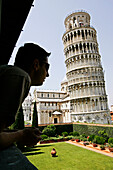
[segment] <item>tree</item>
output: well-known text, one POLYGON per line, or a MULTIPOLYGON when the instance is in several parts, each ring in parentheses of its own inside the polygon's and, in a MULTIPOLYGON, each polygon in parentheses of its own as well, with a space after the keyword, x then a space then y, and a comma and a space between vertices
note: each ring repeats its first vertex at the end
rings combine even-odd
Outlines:
POLYGON ((37 129, 38 125, 38 117, 37 113, 36 100, 34 103, 33 116, 32 123, 32 127, 36 127, 37 129))
POLYGON ((22 106, 21 106, 18 112, 17 113, 16 119, 12 126, 13 129, 24 129, 24 118, 22 106))
POLYGON ((50 137, 51 136, 55 136, 56 132, 56 127, 55 126, 51 124, 52 125, 49 125, 43 129, 42 133, 50 137))
MULTIPOLYGON (((24 118, 22 106, 21 106, 18 112, 17 113, 16 119, 12 126, 12 129, 16 129, 21 130, 19 129, 24 129, 24 118)), ((23 145, 18 142, 16 143, 18 148, 22 151, 24 150, 24 145, 23 145)))

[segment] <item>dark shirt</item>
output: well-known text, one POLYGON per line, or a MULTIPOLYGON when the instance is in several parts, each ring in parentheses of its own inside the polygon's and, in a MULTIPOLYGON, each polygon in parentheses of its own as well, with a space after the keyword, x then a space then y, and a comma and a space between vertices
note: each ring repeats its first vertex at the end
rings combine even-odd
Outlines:
POLYGON ((1 65, 0 68, 0 126, 4 121, 6 124, 5 126, 7 127, 12 124, 15 120, 15 117, 18 110, 25 98, 27 97, 30 87, 31 80, 28 74, 23 70, 15 66, 9 65, 1 65))

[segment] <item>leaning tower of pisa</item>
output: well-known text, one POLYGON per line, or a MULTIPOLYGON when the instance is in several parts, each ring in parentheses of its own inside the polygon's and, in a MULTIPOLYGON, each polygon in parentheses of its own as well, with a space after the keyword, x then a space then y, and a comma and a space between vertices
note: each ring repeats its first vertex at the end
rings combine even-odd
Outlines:
POLYGON ((64 22, 66 31, 65 32, 62 38, 64 46, 65 61, 66 67, 66 75, 68 83, 68 91, 70 95, 70 104, 71 116, 71 120, 75 122, 79 121, 80 122, 85 122, 92 123, 90 122, 99 123, 110 123, 110 117, 105 86, 104 74, 103 69, 101 63, 101 57, 99 53, 99 49, 97 39, 96 30, 90 24, 90 16, 87 12, 79 11, 81 12, 76 12, 71 14, 67 16, 64 22))

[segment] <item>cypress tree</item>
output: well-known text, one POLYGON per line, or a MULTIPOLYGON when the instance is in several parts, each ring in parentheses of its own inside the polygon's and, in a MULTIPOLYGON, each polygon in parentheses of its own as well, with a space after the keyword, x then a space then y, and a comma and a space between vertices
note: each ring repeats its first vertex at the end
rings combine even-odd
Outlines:
MULTIPOLYGON (((24 129, 24 118, 22 106, 21 106, 17 114, 16 119, 12 126, 13 129, 19 129, 17 130, 24 129)), ((24 146, 18 142, 16 143, 18 148, 22 151, 24 151, 24 146)))
POLYGON ((36 100, 34 103, 33 116, 32 123, 32 127, 36 127, 37 129, 38 125, 38 117, 37 113, 36 100))
POLYGON ((24 129, 24 118, 22 106, 21 106, 17 114, 16 119, 13 125, 13 129, 24 129))

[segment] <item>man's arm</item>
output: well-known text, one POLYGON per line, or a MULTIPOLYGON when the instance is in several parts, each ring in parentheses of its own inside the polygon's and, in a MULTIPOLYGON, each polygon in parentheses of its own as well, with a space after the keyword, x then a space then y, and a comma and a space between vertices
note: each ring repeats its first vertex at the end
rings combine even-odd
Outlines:
POLYGON ((0 150, 4 149, 8 147, 14 143, 14 142, 18 142, 19 138, 23 137, 22 136, 22 131, 18 131, 16 132, 1 132, 0 135, 0 150))
POLYGON ((27 129, 16 131, 18 132, 1 132, 0 135, 0 150, 2 150, 8 147, 14 143, 15 142, 19 142, 24 145, 28 146, 32 146, 36 144, 37 144, 37 142, 41 139, 40 135, 40 131, 38 129, 34 128, 25 128, 27 129))

